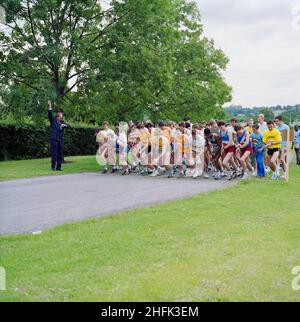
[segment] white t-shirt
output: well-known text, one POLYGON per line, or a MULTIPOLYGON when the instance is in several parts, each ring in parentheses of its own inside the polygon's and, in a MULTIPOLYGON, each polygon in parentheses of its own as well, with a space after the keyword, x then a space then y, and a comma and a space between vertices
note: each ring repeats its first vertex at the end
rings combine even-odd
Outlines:
POLYGON ((259 123, 259 131, 263 136, 265 132, 268 131, 268 127, 266 122, 262 122, 264 123, 262 124, 259 123))
POLYGON ((231 126, 229 126, 225 129, 229 132, 227 133, 232 135, 233 136, 234 136, 236 132, 233 126, 229 125, 231 126))
POLYGON ((104 130, 99 132, 97 136, 97 141, 98 143, 102 143, 102 144, 106 142, 107 143, 109 141, 115 140, 115 132, 113 130, 109 129, 108 130, 104 130))

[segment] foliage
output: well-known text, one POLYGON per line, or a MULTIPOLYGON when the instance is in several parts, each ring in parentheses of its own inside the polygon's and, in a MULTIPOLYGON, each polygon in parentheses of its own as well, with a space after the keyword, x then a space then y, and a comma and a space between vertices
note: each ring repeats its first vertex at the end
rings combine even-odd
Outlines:
POLYGON ((272 119, 276 116, 280 115, 283 116, 285 122, 291 125, 296 123, 300 123, 300 105, 298 104, 293 106, 289 105, 285 106, 277 105, 279 106, 263 107, 256 107, 252 108, 240 106, 231 106, 225 109, 226 113, 228 114, 228 118, 234 117, 238 117, 239 121, 244 121, 251 117, 256 119, 257 115, 261 113, 265 113, 266 119, 272 119))
POLYGON ((3 86, 2 99, 2 113, 11 113, 20 120, 29 115, 38 122, 42 119, 47 97, 54 99, 57 109, 64 109, 75 121, 99 122, 105 119, 111 120, 120 119, 124 120, 150 118, 156 120, 160 118, 170 118, 178 120, 187 114, 198 119, 221 118, 224 114, 222 106, 231 99, 231 88, 225 83, 221 72, 226 69, 228 59, 221 50, 215 49, 213 41, 204 37, 199 10, 195 2, 182 0, 111 0, 109 7, 96 0, 63 1, 59 0, 0 0, 1 4, 6 8, 8 20, 6 27, 12 32, 0 33, 1 61, 0 82, 3 86))
MULTIPOLYGON (((49 143, 50 132, 49 127, 43 125, 19 124, 14 124, 0 123, 0 160, 14 160, 49 157, 50 154, 49 143)), ((75 155, 81 156, 82 155, 92 155, 96 153, 97 147, 95 137, 95 128, 84 126, 75 126, 65 131, 64 140, 64 150, 66 156, 75 155)))

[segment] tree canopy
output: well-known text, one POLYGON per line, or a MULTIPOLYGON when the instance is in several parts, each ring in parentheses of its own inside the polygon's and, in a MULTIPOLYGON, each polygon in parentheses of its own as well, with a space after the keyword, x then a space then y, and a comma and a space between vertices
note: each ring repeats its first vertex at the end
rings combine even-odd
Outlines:
POLYGON ((7 20, 0 34, 0 61, 1 107, 2 113, 9 113, 19 117, 30 116, 36 119, 43 116, 43 111, 48 96, 55 102, 57 109, 63 109, 73 120, 88 122, 99 122, 104 119, 113 120, 145 119, 178 119, 186 115, 200 119, 224 116, 223 104, 231 100, 231 89, 223 79, 222 74, 228 63, 228 59, 221 50, 215 48, 213 41, 204 37, 200 14, 196 4, 192 1, 180 0, 115 0, 108 2, 93 0, 64 1, 60 0, 0 0, 0 4, 5 8, 7 20))

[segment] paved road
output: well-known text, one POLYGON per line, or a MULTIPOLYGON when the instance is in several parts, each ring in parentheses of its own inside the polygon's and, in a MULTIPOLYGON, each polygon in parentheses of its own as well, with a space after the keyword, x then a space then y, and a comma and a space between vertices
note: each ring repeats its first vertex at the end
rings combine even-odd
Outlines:
POLYGON ((89 173, 91 174, 81 174, 35 178, 4 182, 0 182, 0 235, 19 233, 31 233, 65 223, 82 220, 93 217, 100 216, 138 207, 143 207, 158 203, 206 192, 230 186, 235 184, 225 181, 182 179, 152 178, 132 175, 124 177, 120 176, 89 173))

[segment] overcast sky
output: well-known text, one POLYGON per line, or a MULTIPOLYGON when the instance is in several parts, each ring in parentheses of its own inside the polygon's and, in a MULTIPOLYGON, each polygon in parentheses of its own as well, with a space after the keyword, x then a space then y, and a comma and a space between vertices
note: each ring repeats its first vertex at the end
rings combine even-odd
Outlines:
POLYGON ((233 88, 233 104, 249 106, 300 104, 300 0, 196 0, 199 5, 206 35, 214 39, 217 47, 222 49, 231 61, 225 74, 226 80, 233 88))

